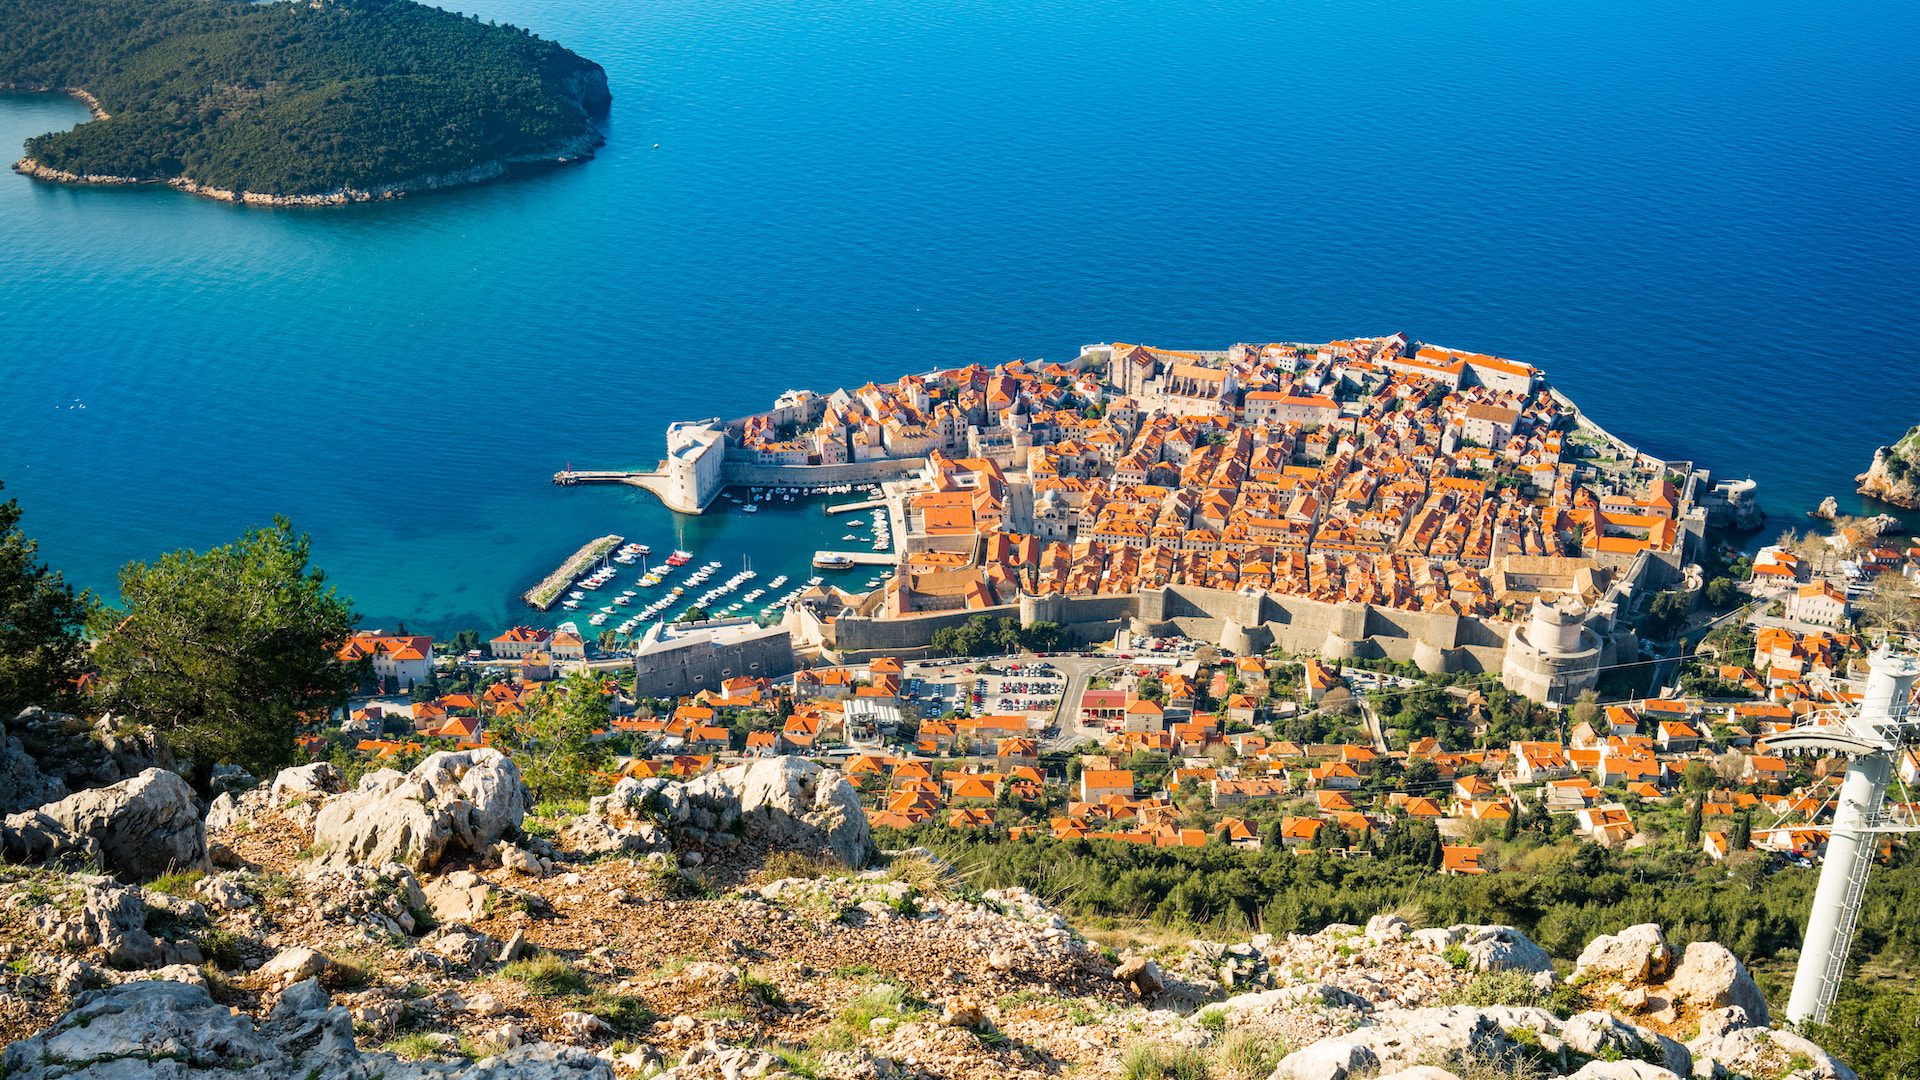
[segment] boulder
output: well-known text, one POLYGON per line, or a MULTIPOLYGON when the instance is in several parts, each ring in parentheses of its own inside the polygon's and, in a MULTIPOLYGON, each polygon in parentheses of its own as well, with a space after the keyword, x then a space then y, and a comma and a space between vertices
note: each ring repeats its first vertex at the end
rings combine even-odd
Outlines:
POLYGON ((1285 1014, 1307 1007, 1316 1006, 1329 1009, 1347 1009, 1364 1012, 1373 1009, 1372 1001, 1352 992, 1326 983, 1295 984, 1278 989, 1235 995, 1212 1007, 1231 1013, 1241 1013, 1250 1015, 1285 1014))
POLYGON ((366 776, 355 791, 328 799, 315 820, 315 838, 324 847, 317 859, 324 866, 371 865, 396 862, 419 871, 437 866, 451 849, 483 856, 501 838, 516 834, 532 799, 514 763, 501 752, 489 748, 458 752, 442 751, 429 756, 407 774, 385 769, 366 776))
POLYGON ((382 930, 391 935, 409 935, 419 932, 429 920, 430 904, 410 869, 400 863, 388 863, 380 866, 308 866, 305 870, 319 914, 329 923, 382 930))
POLYGON ((1367 1047, 1340 1036, 1322 1040, 1284 1057, 1271 1075, 1270 1080, 1342 1080, 1373 1075, 1380 1066, 1379 1058, 1367 1047))
POLYGON ((1570 1080, 1682 1080, 1682 1076, 1668 1069, 1641 1061, 1623 1059, 1615 1061, 1594 1060, 1587 1063, 1570 1076, 1570 1080))
POLYGON ((1714 1035, 1703 1034, 1686 1045, 1694 1060, 1693 1076, 1703 1078, 1734 1076, 1772 1077, 1786 1075, 1795 1058, 1805 1059, 1805 1066, 1792 1076, 1812 1080, 1859 1080, 1858 1075, 1810 1040, 1786 1030, 1770 1030, 1758 1027, 1745 1027, 1714 1035))
POLYGON ((202 959, 196 946, 189 942, 161 941, 146 929, 149 908, 139 887, 122 886, 105 877, 77 876, 65 886, 73 891, 31 911, 30 920, 47 941, 72 950, 98 950, 110 965, 126 970, 176 963, 197 963, 202 959))
POLYGON ((1515 970, 1531 973, 1553 973, 1550 955, 1514 927, 1501 925, 1462 927, 1465 932, 1460 942, 1471 959, 1471 967, 1477 971, 1515 970))
POLYGON ((297 796, 306 798, 323 797, 344 791, 344 777, 334 765, 325 761, 283 770, 275 777, 270 790, 271 803, 278 806, 297 796))
POLYGON ((857 792, 843 775, 800 757, 784 756, 718 770, 682 786, 690 806, 689 821, 709 831, 723 831, 741 822, 746 834, 772 847, 790 849, 825 849, 844 865, 857 868, 865 865, 873 851, 870 829, 857 792))
POLYGON ((1404 939, 1409 932, 1409 924, 1397 915, 1389 914, 1378 914, 1369 919, 1365 928, 1366 937, 1374 942, 1404 939))
POLYGON ((1151 999, 1166 989, 1166 983, 1158 962, 1146 957, 1130 954, 1123 957, 1112 972, 1113 979, 1126 985, 1141 999, 1151 999))
POLYGON ((1667 981, 1666 990, 1672 998, 1693 1007, 1709 1009, 1737 1006, 1744 1010, 1751 1023, 1762 1028, 1770 1025, 1770 1015, 1766 1001, 1744 965, 1725 947, 1713 942, 1696 942, 1687 946, 1680 962, 1667 981))
POLYGON ((321 976, 331 968, 331 961, 324 955, 311 948, 295 947, 283 950, 259 968, 257 974, 271 984, 278 986, 288 986, 321 976))
POLYGON ((198 801, 185 781, 172 772, 152 767, 134 777, 106 787, 82 791, 31 811, 10 815, 0 822, 0 850, 13 860, 31 862, 72 859, 87 862, 124 880, 146 880, 172 870, 207 866, 206 838, 198 801))
POLYGON ((67 794, 65 784, 58 778, 46 774, 17 738, 0 733, 0 814, 9 814, 37 807, 60 799, 67 794))
POLYGON ((1540 1008, 1451 1006, 1430 1008, 1376 1010, 1353 1030, 1323 1039, 1282 1060, 1273 1077, 1285 1080, 1306 1080, 1310 1077, 1341 1077, 1346 1074, 1321 1067, 1326 1060, 1350 1069, 1347 1060, 1362 1060, 1383 1072, 1441 1061, 1508 1053, 1516 1046, 1506 1033, 1523 1027, 1535 1033, 1546 1049, 1554 1049, 1559 1023, 1552 1013, 1540 1008), (1301 1062, 1313 1062, 1320 1072, 1303 1071, 1301 1062), (1365 1058, 1350 1058, 1349 1048, 1365 1051, 1365 1058), (1291 1062, 1296 1073, 1291 1078, 1287 1072, 1291 1062))
POLYGON ((401 1061, 389 1053, 361 1053, 355 1045, 351 1016, 346 1008, 332 1006, 318 983, 308 979, 285 990, 266 1019, 260 1022, 213 1001, 204 987, 172 981, 135 981, 81 996, 70 1011, 43 1032, 10 1045, 0 1057, 0 1074, 11 1080, 80 1080, 91 1076, 116 1080, 177 1080, 203 1073, 229 1080, 281 1080, 288 1077, 381 1077, 399 1080, 614 1080, 610 1065, 585 1051, 543 1043, 520 1047, 470 1064, 401 1061))
POLYGON ((1570 1049, 1589 1057, 1607 1059, 1634 1059, 1653 1062, 1678 1075, 1687 1076, 1692 1070, 1692 1055, 1682 1043, 1651 1030, 1637 1026, 1606 1012, 1590 1011, 1570 1017, 1558 1030, 1557 1035, 1570 1049))
POLYGON ((1631 926, 1614 935, 1602 935, 1593 939, 1582 952, 1576 963, 1573 978, 1576 983, 1609 982, 1633 986, 1660 981, 1667 976, 1673 954, 1659 925, 1649 923, 1631 926))
POLYGON ((470 922, 490 914, 500 890, 490 882, 470 871, 458 870, 431 880, 423 887, 424 896, 430 904, 435 918, 441 923, 470 922))

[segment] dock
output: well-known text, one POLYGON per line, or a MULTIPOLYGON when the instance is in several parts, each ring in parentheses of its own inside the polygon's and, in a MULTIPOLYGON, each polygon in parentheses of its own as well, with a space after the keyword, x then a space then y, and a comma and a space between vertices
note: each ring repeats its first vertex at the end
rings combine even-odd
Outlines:
POLYGON ((899 554, 892 552, 853 552, 820 550, 815 552, 814 559, 845 559, 855 565, 880 566, 894 566, 899 560, 899 554))
POLYGON ((606 535, 584 545, 537 585, 522 594, 522 599, 531 606, 542 611, 549 610, 571 583, 592 567, 604 561, 625 539, 619 535, 606 535))
POLYGON ((833 515, 848 512, 852 512, 882 507, 886 505, 886 500, 882 498, 875 498, 863 501, 833 505, 826 507, 826 514, 833 515))

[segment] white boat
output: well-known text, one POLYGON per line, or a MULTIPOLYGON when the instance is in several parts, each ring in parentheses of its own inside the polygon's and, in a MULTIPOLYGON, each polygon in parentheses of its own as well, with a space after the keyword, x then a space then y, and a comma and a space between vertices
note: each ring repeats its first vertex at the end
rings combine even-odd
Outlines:
POLYGON ((755 513, 758 511, 758 507, 754 505, 748 505, 743 507, 743 512, 748 513, 755 513))
POLYGON ((563 602, 562 607, 567 610, 578 610, 581 606, 580 601, 569 599, 563 602))

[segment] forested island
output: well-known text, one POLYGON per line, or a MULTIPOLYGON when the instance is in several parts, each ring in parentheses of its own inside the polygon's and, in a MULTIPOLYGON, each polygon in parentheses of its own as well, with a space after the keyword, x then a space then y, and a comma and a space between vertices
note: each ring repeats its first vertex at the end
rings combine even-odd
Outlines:
POLYGON ((405 0, 334 0, 253 4, 232 0, 0 0, 0 89, 70 92, 88 102, 97 118, 71 130, 32 137, 15 169, 42 179, 73 183, 167 183, 186 191, 234 201, 290 205, 344 203, 495 179, 516 164, 581 160, 603 141, 599 122, 611 100, 600 66, 518 27, 494 24, 405 0))

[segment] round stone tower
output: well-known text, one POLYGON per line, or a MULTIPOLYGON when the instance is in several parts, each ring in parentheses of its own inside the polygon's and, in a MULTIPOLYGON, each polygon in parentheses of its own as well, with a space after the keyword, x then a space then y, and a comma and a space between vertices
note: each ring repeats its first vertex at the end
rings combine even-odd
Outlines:
POLYGON ((1502 665, 1502 683, 1507 689, 1543 703, 1566 703, 1597 684, 1603 640, 1587 623, 1588 609, 1577 597, 1569 596, 1555 600, 1544 596, 1534 602, 1527 620, 1512 629, 1502 665))

